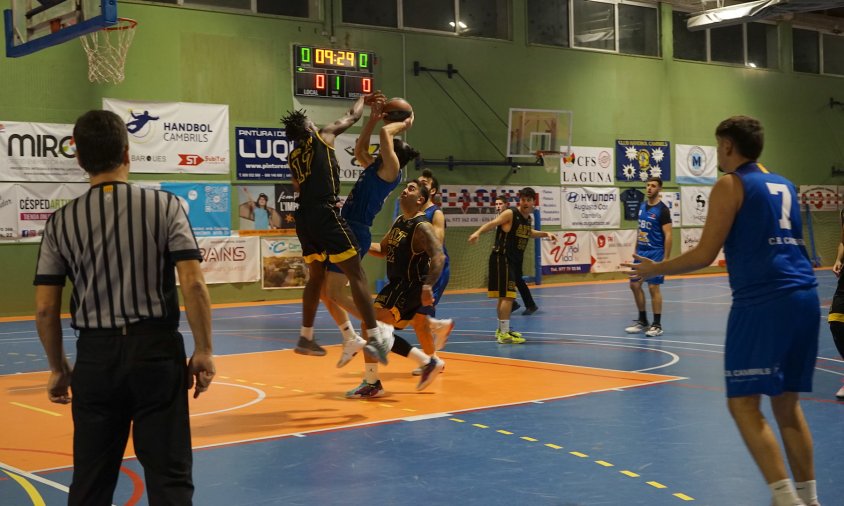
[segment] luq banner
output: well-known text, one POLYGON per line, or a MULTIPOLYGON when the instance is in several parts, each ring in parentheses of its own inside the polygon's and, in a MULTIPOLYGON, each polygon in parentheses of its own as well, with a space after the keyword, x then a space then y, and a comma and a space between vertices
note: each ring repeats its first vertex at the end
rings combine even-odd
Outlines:
POLYGON ((46 223, 52 214, 69 202, 85 193, 91 186, 87 183, 0 183, 0 239, 6 240, 34 242, 40 240, 46 223))
POLYGON ((76 149, 72 136, 73 124, 63 124, 12 122, 0 122, 0 181, 23 182, 56 181, 79 182, 87 181, 88 176, 78 165, 76 158, 76 149))
POLYGON ((600 273, 605 272, 617 272, 623 270, 621 263, 632 261, 635 250, 638 230, 634 229, 628 230, 618 230, 602 232, 591 232, 592 272, 600 273))
POLYGON ((260 237, 230 237, 201 237, 197 239, 203 261, 200 265, 207 284, 236 283, 257 282, 261 278, 260 263, 260 237))
POLYGON ((169 103, 129 101, 107 98, 103 98, 103 108, 114 112, 124 120, 129 135, 132 172, 143 173, 230 174, 229 126, 229 109, 227 105, 174 102, 169 103))
POLYGON ((554 233, 554 240, 545 239, 541 241, 541 267, 543 275, 575 273, 589 273, 591 266, 591 232, 585 232, 568 231, 554 233))
POLYGON ((619 188, 615 187, 610 188, 592 187, 562 187, 560 192, 562 213, 560 226, 564 229, 608 229, 619 228, 621 213, 619 188))

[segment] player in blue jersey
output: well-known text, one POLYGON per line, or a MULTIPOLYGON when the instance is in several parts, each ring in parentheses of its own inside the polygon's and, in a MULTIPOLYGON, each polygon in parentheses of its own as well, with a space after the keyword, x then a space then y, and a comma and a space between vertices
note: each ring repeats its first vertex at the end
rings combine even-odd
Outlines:
MULTIPOLYGON (((669 260, 672 244, 672 223, 669 208, 659 199, 663 183, 660 177, 650 177, 646 184, 646 200, 640 205, 638 213, 638 232, 635 253, 640 256, 648 258, 654 261, 669 260)), ((654 316, 652 324, 648 325, 645 294, 642 288, 643 279, 631 279, 630 285, 639 314, 633 325, 624 329, 628 333, 639 333, 643 331, 650 337, 655 337, 663 334, 661 322, 663 300, 660 287, 664 282, 664 276, 657 276, 647 280, 651 299, 654 316)))
POLYGON ((814 471, 812 436, 799 403, 799 392, 811 392, 818 345, 820 310, 816 279, 804 245, 798 198, 793 184, 783 177, 771 173, 757 161, 764 144, 763 129, 758 120, 742 115, 723 120, 716 129, 718 166, 727 175, 719 179, 711 191, 708 215, 699 244, 692 250, 669 261, 657 262, 638 255, 639 264, 625 264, 630 270, 630 276, 646 279, 661 275, 690 272, 710 265, 723 245, 733 300, 728 322, 725 352, 725 375, 729 410, 751 454, 771 489, 774 506, 818 505, 814 471), (762 394, 769 396, 794 480, 790 479, 776 437, 759 408, 762 394))

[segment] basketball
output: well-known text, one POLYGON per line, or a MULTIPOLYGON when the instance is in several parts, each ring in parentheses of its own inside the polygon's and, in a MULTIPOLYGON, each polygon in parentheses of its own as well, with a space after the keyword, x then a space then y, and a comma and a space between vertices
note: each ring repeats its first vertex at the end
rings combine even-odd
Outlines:
POLYGON ((385 123, 403 121, 410 117, 413 112, 411 104, 402 98, 398 97, 388 100, 385 104, 383 110, 383 116, 385 123))

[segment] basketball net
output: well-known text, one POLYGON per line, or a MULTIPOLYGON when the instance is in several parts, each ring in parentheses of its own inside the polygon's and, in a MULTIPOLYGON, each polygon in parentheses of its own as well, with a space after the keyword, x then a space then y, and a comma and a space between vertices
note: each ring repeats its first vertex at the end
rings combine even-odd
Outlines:
POLYGON ((120 84, 124 79, 124 68, 127 54, 135 33, 137 21, 126 18, 118 18, 117 24, 90 33, 82 37, 82 44, 88 58, 88 78, 91 83, 103 83, 120 84))
POLYGON ((547 173, 552 174, 558 173, 561 170, 563 158, 568 154, 563 151, 537 151, 536 156, 538 160, 542 160, 545 169, 547 173))

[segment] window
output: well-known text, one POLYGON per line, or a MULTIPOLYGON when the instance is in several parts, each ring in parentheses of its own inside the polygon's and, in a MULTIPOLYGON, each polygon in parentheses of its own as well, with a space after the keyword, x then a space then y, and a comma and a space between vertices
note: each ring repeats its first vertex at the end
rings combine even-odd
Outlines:
POLYGON ((844 37, 830 34, 823 34, 822 39, 823 63, 823 74, 832 74, 844 76, 844 37))
POLYGON ((687 27, 688 13, 675 11, 673 13, 673 34, 674 58, 678 59, 700 61, 707 61, 707 30, 690 31, 687 27))
POLYGON ((735 25, 710 29, 710 47, 711 61, 716 62, 739 64, 744 64, 743 35, 743 25, 735 25))
POLYGON ((797 72, 804 72, 818 74, 820 73, 820 43, 819 32, 812 30, 799 29, 795 28, 793 31, 793 70, 797 72))
POLYGON ((221 7, 231 9, 251 10, 251 0, 184 0, 184 5, 199 5, 213 7, 221 7))
POLYGON ((615 8, 613 4, 600 2, 592 0, 574 0, 573 4, 574 34, 573 46, 578 47, 615 51, 615 8))
POLYGON ((777 25, 762 23, 747 23, 746 28, 747 52, 747 61, 745 65, 756 68, 766 68, 775 69, 779 68, 778 35, 777 25))
POLYGON ((544 44, 565 47, 569 47, 569 29, 568 0, 528 0, 527 7, 528 29, 528 43, 544 44))
POLYGON ((634 5, 618 4, 619 30, 619 53, 655 56, 660 56, 659 35, 659 14, 658 9, 634 5))
POLYGON ((460 29, 458 33, 465 35, 502 39, 508 39, 510 35, 509 30, 509 23, 508 0, 459 0, 459 20, 460 29))
POLYGON ((172 4, 182 6, 195 6, 207 8, 211 10, 232 11, 244 11, 253 13, 279 15, 312 19, 321 19, 321 0, 194 0, 133 0, 144 2, 172 4))
MULTIPOLYGON (((403 0, 403 26, 407 27, 441 31, 448 31, 453 32, 457 31, 455 25, 454 0, 403 0)), ((461 21, 461 29, 466 25, 461 21)))
MULTIPOLYGON (((366 25, 398 28, 398 23, 397 15, 398 11, 396 2, 392 0, 358 0, 348 1, 342 2, 342 21, 346 23, 352 23, 366 25)), ((277 0, 265 0, 274 3, 285 3, 277 0)))

